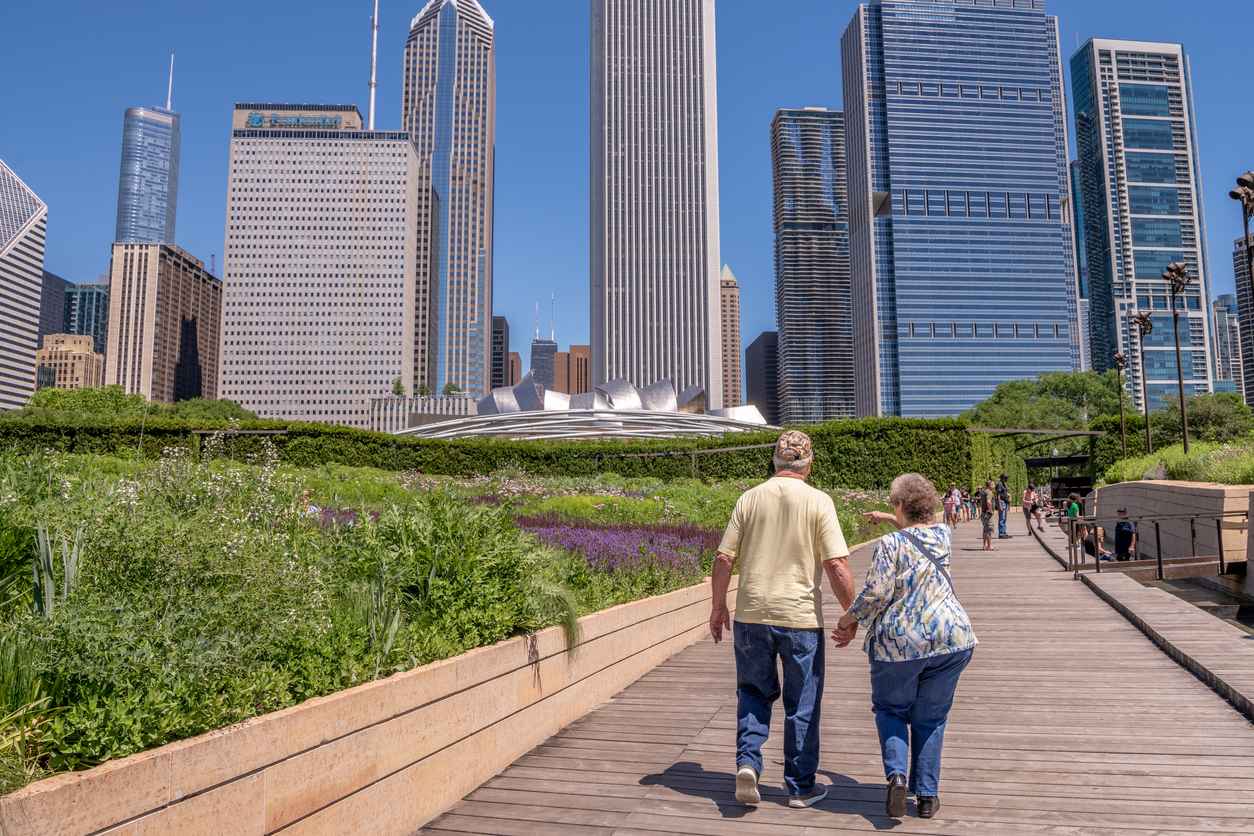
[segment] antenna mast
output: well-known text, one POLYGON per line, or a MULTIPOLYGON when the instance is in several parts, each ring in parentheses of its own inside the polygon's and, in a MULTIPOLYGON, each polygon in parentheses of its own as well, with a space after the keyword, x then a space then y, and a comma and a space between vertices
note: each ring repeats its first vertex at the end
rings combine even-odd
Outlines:
POLYGON ((369 86, 370 90, 368 130, 374 131, 375 127, 375 110, 376 86, 377 45, 378 25, 378 0, 374 1, 374 13, 371 19, 372 35, 372 47, 371 66, 369 86))
POLYGON ((167 110, 171 110, 172 98, 172 84, 174 60, 174 53, 171 56, 169 82, 167 100, 167 110))
POLYGON ((535 339, 538 343, 539 339, 539 310, 538 303, 536 303, 536 322, 535 339))
POLYGON ((551 328, 550 341, 555 343, 554 315, 554 294, 551 293, 551 328))

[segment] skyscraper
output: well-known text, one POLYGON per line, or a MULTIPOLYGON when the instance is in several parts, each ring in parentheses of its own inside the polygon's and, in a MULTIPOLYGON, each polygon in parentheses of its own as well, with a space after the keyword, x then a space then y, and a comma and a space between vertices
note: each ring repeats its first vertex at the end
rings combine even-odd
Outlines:
POLYGON ((505 317, 499 316, 493 316, 491 363, 491 375, 490 388, 495 389, 505 387, 508 383, 509 326, 505 317))
POLYGON ((853 332, 850 280, 844 121, 842 112, 811 108, 778 110, 771 127, 776 312, 779 360, 779 420, 792 424, 813 423, 854 415, 853 332))
POLYGON ((1212 307, 1216 338, 1215 347, 1215 391, 1239 392, 1244 396, 1241 342, 1239 323, 1237 297, 1233 294, 1224 294, 1215 299, 1212 307))
POLYGON ((841 41, 848 184, 856 414, 936 417, 960 413, 991 394, 998 383, 1073 368, 1079 344, 1064 97, 1056 18, 1044 14, 1042 0, 954 5, 923 4, 914 0, 879 0, 859 6, 841 41))
POLYGON ((1238 325, 1240 333, 1239 339, 1243 377, 1243 388, 1240 389, 1247 404, 1254 405, 1254 299, 1251 295, 1250 275, 1245 238, 1238 238, 1234 243, 1233 259, 1237 302, 1238 325))
MULTIPOLYGON (((119 384, 128 392, 168 404, 197 397, 218 398, 222 353, 220 339, 223 305, 223 285, 200 261, 174 245, 114 243, 112 249, 110 280, 110 311, 105 357, 105 384, 119 384)), ((289 353, 276 350, 252 353, 256 366, 290 365, 289 353)))
POLYGON ((778 332, 771 331, 762 333, 745 351, 745 374, 746 404, 756 406, 769 425, 780 425, 778 387, 777 382, 778 360, 778 332))
POLYGON ((42 347, 36 354, 37 373, 36 378, 36 389, 49 388, 69 389, 98 388, 104 385, 105 357, 95 350, 94 340, 88 335, 67 334, 46 334, 42 338, 42 347))
POLYGON ((41 288, 39 338, 41 345, 44 337, 50 334, 65 334, 65 295, 68 288, 72 287, 70 282, 44 269, 42 276, 41 288))
POLYGON ((170 109, 166 108, 130 108, 125 111, 115 235, 115 241, 134 243, 174 243, 178 188, 180 145, 180 114, 170 109))
POLYGON ((421 162, 430 169, 431 187, 437 200, 438 233, 433 240, 435 269, 430 277, 434 308, 434 391, 440 391, 450 381, 466 392, 481 396, 491 390, 490 340, 493 303, 493 243, 495 120, 496 102, 494 24, 477 0, 431 0, 412 21, 405 52, 402 128, 411 133, 421 162))
POLYGON ((104 274, 101 282, 72 285, 66 289, 63 319, 66 334, 91 336, 94 341, 93 352, 104 355, 106 346, 109 290, 108 275, 104 274))
POLYGON ((714 0, 591 0, 591 212, 590 259, 592 386, 623 377, 640 387, 668 377, 680 391, 693 384, 705 387, 709 408, 723 407, 720 317, 717 122, 714 0))
POLYGON ((1073 223, 1073 236, 1075 243, 1078 297, 1079 357, 1073 364, 1079 371, 1088 371, 1091 367, 1088 274, 1082 194, 1080 183, 1080 165, 1078 160, 1072 160, 1069 166, 1073 223))
POLYGON ((0 409, 13 409, 21 407, 34 390, 36 369, 35 358, 39 328, 47 215, 47 206, 0 160, 0 298, 5 301, 0 307, 0 409))
POLYGON ((1128 355, 1133 373, 1128 375, 1136 402, 1143 405, 1138 330, 1130 321, 1137 311, 1151 311, 1156 326, 1145 346, 1150 404, 1155 404, 1177 393, 1177 368, 1168 287, 1161 274, 1171 262, 1184 261, 1193 282, 1178 303, 1182 308, 1180 333, 1185 394, 1213 391, 1213 334, 1210 318, 1210 282, 1188 58, 1179 44, 1091 39, 1070 59, 1089 277, 1092 366, 1098 370, 1112 367, 1112 354, 1119 349, 1128 355))
POLYGON ((262 416, 369 427, 369 397, 389 394, 398 375, 408 392, 417 393, 425 382, 435 392, 431 363, 436 315, 427 282, 438 266, 438 200, 430 186, 430 172, 405 131, 367 131, 355 105, 239 104, 233 113, 224 267, 226 300, 223 318, 223 394, 262 416))
POLYGON ((724 408, 740 407, 742 401, 739 288, 735 277, 728 265, 724 265, 720 279, 721 321, 721 361, 723 377, 724 408))

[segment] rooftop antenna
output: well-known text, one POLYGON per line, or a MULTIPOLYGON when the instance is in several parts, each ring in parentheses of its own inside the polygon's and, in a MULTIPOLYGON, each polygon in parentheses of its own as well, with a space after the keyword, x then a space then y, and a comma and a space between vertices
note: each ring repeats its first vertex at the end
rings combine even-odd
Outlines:
POLYGON ((375 127, 375 107, 377 51, 378 19, 378 0, 374 1, 374 13, 371 19, 372 35, 372 50, 370 80, 369 85, 370 90, 368 130, 374 131, 375 127))
POLYGON ((174 60, 174 54, 171 55, 169 81, 166 110, 171 110, 172 98, 172 84, 174 60))
POLYGON ((539 307, 537 302, 536 305, 536 322, 535 339, 538 343, 539 339, 539 307))
POLYGON ((1078 34, 1078 30, 1075 30, 1075 34, 1077 49, 1081 48, 1080 47, 1080 40, 1078 34))
POLYGON ((551 329, 550 342, 555 342, 554 315, 554 294, 551 293, 551 329))

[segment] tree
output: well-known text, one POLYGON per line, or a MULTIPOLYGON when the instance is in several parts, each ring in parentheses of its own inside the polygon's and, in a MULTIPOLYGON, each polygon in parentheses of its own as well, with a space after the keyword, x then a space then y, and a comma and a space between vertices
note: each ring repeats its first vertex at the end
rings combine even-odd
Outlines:
MULTIPOLYGON (((1254 412, 1245 404, 1241 395, 1234 392, 1193 395, 1187 399, 1190 440, 1217 443, 1227 443, 1254 435, 1254 412)), ((1170 396, 1165 399, 1165 407, 1152 413, 1151 418, 1156 448, 1182 442, 1180 405, 1178 396, 1170 396)))
POLYGON ((146 400, 142 394, 127 394, 123 386, 114 384, 99 388, 64 389, 46 388, 35 391, 26 403, 27 408, 98 415, 117 415, 138 416, 144 413, 146 400))
POLYGON ((418 394, 423 397, 428 397, 432 394, 430 388, 427 383, 423 382, 419 384, 418 390, 418 394))
POLYGON ((401 377, 398 376, 393 383, 392 390, 392 394, 399 397, 403 397, 406 390, 401 377))
MULTIPOLYGON (((1034 379, 1008 381, 997 386, 992 396, 959 416, 974 426, 1015 429, 1086 429, 1092 420, 1102 415, 1119 415, 1118 385, 1115 370, 1079 373, 1057 372, 1043 374, 1034 379)), ((1125 412, 1135 412, 1135 406, 1125 386, 1121 391, 1125 412)))
POLYGON ((445 384, 442 392, 445 397, 449 397, 453 394, 463 391, 456 384, 450 381, 445 384))

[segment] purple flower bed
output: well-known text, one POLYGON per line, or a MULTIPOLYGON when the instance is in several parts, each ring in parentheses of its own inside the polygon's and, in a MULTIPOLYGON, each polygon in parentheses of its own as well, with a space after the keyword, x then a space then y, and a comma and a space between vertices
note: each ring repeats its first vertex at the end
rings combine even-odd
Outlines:
POLYGON ((544 542, 557 548, 574 551, 583 556, 590 568, 607 573, 654 571, 675 572, 695 578, 703 577, 721 538, 722 533, 690 524, 619 525, 597 523, 587 520, 555 515, 517 516, 516 523, 544 542))

